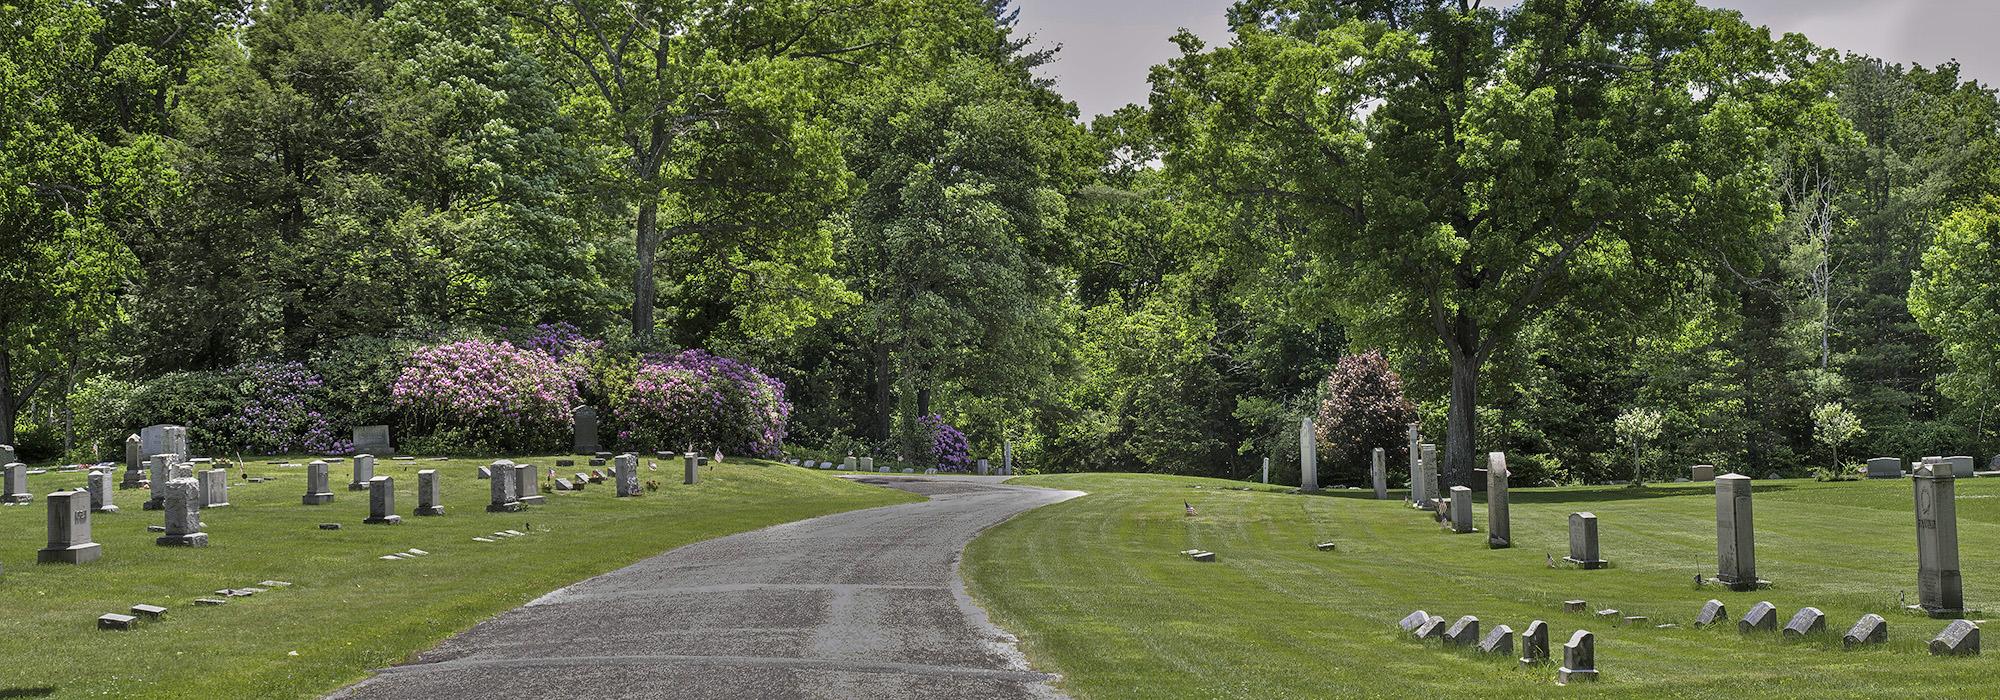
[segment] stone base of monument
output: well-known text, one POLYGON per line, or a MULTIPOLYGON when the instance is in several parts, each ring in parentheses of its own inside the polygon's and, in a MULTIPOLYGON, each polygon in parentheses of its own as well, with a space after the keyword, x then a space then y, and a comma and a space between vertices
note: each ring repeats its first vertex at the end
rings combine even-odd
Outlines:
POLYGON ((156 544, 160 546, 171 546, 204 547, 208 544, 208 533, 197 532, 184 535, 172 535, 156 538, 156 544))
POLYGON ((1571 669, 1559 666, 1557 682, 1560 685, 1565 685, 1571 682, 1585 682, 1598 680, 1598 672, 1593 669, 1571 669))
POLYGON ((303 495, 301 499, 303 505, 321 505, 330 503, 334 501, 334 494, 329 492, 324 493, 310 494, 303 495))
POLYGON ((1719 574, 1712 578, 1717 583, 1724 586, 1733 591, 1742 592, 1769 588, 1771 584, 1768 580, 1758 579, 1736 579, 1719 574))
POLYGON ((440 516, 445 514, 444 506, 432 506, 428 507, 422 507, 415 510, 415 515, 422 516, 440 516))
POLYGON ((1602 569, 1608 567, 1608 561, 1604 560, 1581 560, 1569 557, 1565 557, 1563 561, 1568 562, 1575 565, 1579 568, 1590 570, 1602 569))
POLYGON ((151 498, 142 505, 142 509, 149 511, 164 510, 164 501, 159 498, 151 498))
POLYGON ((119 507, 115 505, 106 505, 99 507, 93 507, 91 512, 98 513, 115 513, 119 512, 119 507))
POLYGON ((98 560, 102 555, 101 545, 97 543, 89 543, 65 548, 45 548, 37 551, 37 564, 60 563, 81 564, 98 560))
POLYGON ((1489 549, 1499 549, 1510 548, 1511 544, 1507 539, 1496 537, 1489 537, 1488 543, 1489 549))
POLYGON ((502 504, 489 504, 486 508, 487 512, 518 512, 522 510, 521 504, 517 502, 511 502, 502 504))
POLYGON ((380 517, 370 517, 363 520, 364 524, 388 524, 392 525, 401 523, 402 519, 400 516, 391 514, 380 517))
POLYGON ((34 499, 33 494, 10 494, 0 498, 0 503, 19 505, 32 503, 34 499))
POLYGON ((347 486, 350 491, 365 491, 369 488, 367 483, 363 482, 364 483, 351 483, 347 486))
POLYGON ((536 495, 532 496, 524 496, 519 498, 518 503, 524 506, 533 505, 538 506, 544 504, 546 497, 541 495, 536 495))
POLYGON ((1903 606, 1906 610, 1927 616, 1933 619, 1965 619, 1978 616, 1981 611, 1966 609, 1931 608, 1920 604, 1903 606))

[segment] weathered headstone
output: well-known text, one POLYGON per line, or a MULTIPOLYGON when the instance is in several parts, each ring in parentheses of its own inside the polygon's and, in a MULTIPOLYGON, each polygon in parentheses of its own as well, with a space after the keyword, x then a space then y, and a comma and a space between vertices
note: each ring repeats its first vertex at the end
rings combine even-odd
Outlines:
POLYGON ((515 498, 522 506, 539 505, 544 503, 546 497, 540 494, 537 470, 533 465, 519 464, 513 467, 513 477, 515 481, 515 498))
POLYGON ((370 507, 370 516, 363 521, 368 524, 397 524, 401 522, 401 517, 395 514, 393 478, 388 476, 372 477, 369 483, 370 507))
POLYGON ((1371 460, 1371 480, 1375 499, 1380 500, 1388 499, 1386 475, 1386 451, 1382 448, 1378 447, 1372 449, 1371 460))
POLYGON ((1941 460, 1944 465, 1949 467, 1953 478, 1973 478, 1975 474, 1975 461, 1973 457, 1967 456, 1951 456, 1941 460))
POLYGON ((333 502, 334 494, 330 491, 329 478, 329 464, 322 460, 313 460, 307 464, 307 483, 306 492, 302 497, 302 505, 320 505, 333 502))
POLYGON ((1597 679, 1597 672, 1594 661, 1594 634, 1584 630, 1577 630, 1568 642, 1563 645, 1564 657, 1563 664, 1558 671, 1558 684, 1565 684, 1575 681, 1589 681, 1597 679))
POLYGON ((33 495, 28 492, 26 476, 26 465, 18 462, 12 462, 0 467, 4 472, 4 478, 0 478, 0 487, 4 487, 4 493, 0 493, 0 502, 15 504, 24 504, 33 502, 33 495))
POLYGON ((597 413, 594 407, 581 405, 572 409, 573 451, 577 454, 593 454, 599 450, 598 437, 597 413))
POLYGON ((1877 614, 1870 613, 1862 616, 1843 636, 1843 647, 1850 648, 1856 646, 1874 644, 1881 644, 1887 642, 1888 628, 1886 620, 1877 614))
POLYGON ((1695 482, 1712 482, 1715 477, 1715 467, 1712 465, 1693 465, 1690 470, 1690 481, 1695 482))
POLYGON ((1878 457, 1867 460, 1866 477, 1871 478, 1898 478, 1902 477, 1903 459, 1896 457, 1878 457))
POLYGON ((1431 615, 1426 611, 1418 609, 1401 619, 1399 625, 1404 632, 1413 632, 1419 627, 1430 619, 1431 615))
POLYGON ((1407 426, 1407 454, 1409 465, 1409 480, 1410 488, 1406 501, 1414 505, 1418 505, 1425 500, 1421 484, 1421 467, 1420 436, 1418 424, 1412 423, 1407 426))
POLYGON ((1800 609, 1786 624, 1781 632, 1786 639, 1799 639, 1806 636, 1825 632, 1826 625, 1824 613, 1815 607, 1808 606, 1800 609))
POLYGON ((858 461, 856 457, 852 455, 849 455, 843 458, 842 469, 851 471, 857 469, 858 465, 858 461))
POLYGON ((218 468, 197 472, 202 487, 203 503, 203 508, 216 508, 229 506, 227 494, 228 483, 227 470, 218 468))
POLYGON ((492 474, 491 469, 486 466, 481 466, 477 468, 476 474, 476 478, 481 480, 490 479, 492 474))
POLYGON ((1014 474, 1013 455, 1011 447, 1011 439, 1003 440, 1002 460, 1001 475, 1011 476, 1014 474))
POLYGON ((369 483, 375 475, 374 470, 376 463, 376 457, 371 454, 357 454, 352 457, 353 480, 349 486, 350 491, 369 489, 369 483))
POLYGON ((145 470, 145 457, 142 438, 137 433, 129 435, 125 442, 125 471, 120 485, 121 489, 136 489, 146 477, 145 470))
POLYGON ((1511 474, 1506 464, 1505 453, 1492 451, 1488 456, 1487 483, 1488 548, 1507 548, 1511 546, 1511 529, 1508 486, 1511 474))
POLYGON ((1929 643, 1929 650, 1933 655, 1956 656, 1978 655, 1980 651, 1979 629, 1978 625, 1969 620, 1960 619, 1952 622, 1929 643))
POLYGON ((1453 486, 1450 491, 1451 495, 1449 512, 1452 531, 1456 533, 1470 533, 1475 531, 1472 519, 1472 502, 1471 489, 1464 486, 1453 486))
POLYGON ((1414 636, 1420 640, 1428 640, 1441 637, 1447 629, 1445 618, 1439 616, 1433 616, 1415 629, 1414 636))
POLYGON ((1732 590, 1741 591, 1753 590, 1768 584, 1758 578, 1755 563, 1751 478, 1730 472, 1715 479, 1718 564, 1717 580, 1732 590))
POLYGON ((385 425, 372 425, 370 426, 354 426, 352 434, 353 449, 358 453, 364 453, 374 455, 387 455, 392 456, 397 454, 391 444, 389 426, 385 425))
POLYGON ((441 480, 437 471, 433 469, 418 470, 417 499, 418 503, 414 515, 423 516, 436 516, 444 514, 441 492, 441 480))
POLYGON ((1598 537, 1598 525, 1596 515, 1588 512, 1576 512, 1569 515, 1569 555, 1565 557, 1566 561, 1573 563, 1584 569, 1602 569, 1608 563, 1601 558, 1598 537))
MULTIPOLYGON (((684 455, 684 484, 691 485, 698 483, 699 474, 698 469, 698 455, 693 452, 689 452, 684 455)), ((863 467, 872 467, 872 458, 863 458, 863 467)))
POLYGON ((1933 617, 1958 617, 1964 613, 1963 585, 1959 562, 1955 497, 1955 475, 1943 465, 1921 465, 1913 472, 1912 479, 1915 497, 1915 510, 1919 568, 1918 577, 1919 600, 1916 608, 1933 617))
POLYGON ((632 497, 640 495, 637 468, 637 459, 635 455, 627 454, 618 456, 614 461, 615 467, 612 477, 616 487, 616 493, 618 497, 632 497))
POLYGON ((141 506, 143 510, 160 510, 164 508, 164 498, 166 482, 172 477, 171 466, 176 455, 163 454, 152 454, 148 457, 149 465, 149 500, 141 506))
POLYGON ((1776 607, 1767 601, 1763 601, 1756 604, 1738 623, 1739 632, 1748 633, 1761 631, 1770 632, 1777 630, 1776 613, 1776 607))
POLYGON ((37 552, 37 563, 64 563, 79 564, 94 561, 101 557, 101 546, 92 541, 91 525, 90 496, 85 490, 55 492, 47 495, 47 546, 37 552))
POLYGON ((990 461, 987 459, 979 459, 977 462, 977 471, 978 475, 985 476, 989 474, 990 466, 990 461))
POLYGON ((1519 662, 1523 666, 1531 666, 1546 662, 1549 657, 1548 627, 1546 622, 1541 620, 1533 620, 1523 633, 1521 639, 1522 655, 1519 662))
POLYGON ((162 454, 173 454, 175 462, 186 461, 190 456, 187 445, 186 428, 182 426, 166 424, 157 424, 140 429, 142 455, 148 456, 162 454))
MULTIPOLYGON (((875 461, 873 457, 861 457, 859 461, 861 470, 866 471, 875 471, 875 461)), ((689 451, 688 455, 693 456, 696 454, 689 451)))
POLYGON ((87 477, 87 488, 90 498, 90 503, 92 512, 111 513, 119 512, 119 508, 113 503, 112 473, 107 470, 93 470, 87 477))
POLYGON ((1316 435, 1312 416, 1302 417, 1299 433, 1300 465, 1300 478, 1301 490, 1307 492, 1315 492, 1319 490, 1316 435))
POLYGON ((1704 604, 1693 624, 1697 628, 1702 628, 1726 621, 1728 617, 1726 605, 1719 600, 1711 599, 1704 604))
POLYGON ((177 468, 169 467, 161 476, 171 475, 163 485, 162 507, 165 515, 165 527, 161 537, 156 538, 156 544, 163 546, 179 546, 202 547, 207 545, 207 534, 201 531, 199 516, 199 487, 195 479, 190 476, 179 474, 177 468))
POLYGON ((511 477, 512 465, 502 465, 497 462, 493 465, 497 472, 489 481, 490 491, 490 502, 486 509, 489 512, 517 512, 523 509, 516 497, 516 481, 511 477))
POLYGON ((1427 443, 1420 446, 1425 499, 1433 500, 1445 495, 1439 485, 1439 464, 1436 444, 1427 443))
POLYGON ((1493 627, 1478 644, 1478 650, 1484 654, 1513 655, 1513 630, 1507 625, 1501 624, 1493 627))
POLYGON ((1480 623, 1476 616, 1467 615, 1460 618, 1447 629, 1443 636, 1443 645, 1463 647, 1475 645, 1479 641, 1480 623))

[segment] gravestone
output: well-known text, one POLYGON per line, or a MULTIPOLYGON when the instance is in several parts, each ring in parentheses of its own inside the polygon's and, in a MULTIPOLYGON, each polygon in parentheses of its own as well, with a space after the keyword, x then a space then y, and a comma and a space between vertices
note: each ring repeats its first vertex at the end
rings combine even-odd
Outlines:
MULTIPOLYGON (((684 455, 684 485, 693 485, 697 483, 699 478, 698 467, 698 455, 693 452, 689 452, 684 455)), ((863 467, 872 467, 872 458, 863 458, 863 467)))
POLYGON ((1431 615, 1426 611, 1418 609, 1401 619, 1399 625, 1404 632, 1413 632, 1419 627, 1430 619, 1431 615))
POLYGON ((400 516, 395 514, 393 478, 388 476, 378 476, 370 479, 369 485, 370 507, 370 515, 363 522, 369 524, 397 524, 401 522, 400 516))
POLYGON ((313 460, 307 464, 307 483, 306 492, 302 497, 302 505, 320 505, 333 502, 334 496, 329 487, 329 464, 322 460, 313 460))
POLYGON ((1501 624, 1493 627, 1478 644, 1478 650, 1484 654, 1513 655, 1513 630, 1507 625, 1501 624))
POLYGON ((1980 649, 1978 625, 1968 620, 1960 619, 1952 622, 1929 643, 1929 650, 1933 655, 1960 656, 1979 655, 1980 649))
POLYGON ((1479 641, 1480 623, 1477 617, 1468 615, 1460 618, 1447 629, 1443 636, 1443 645, 1463 647, 1475 645, 1479 641))
POLYGON ((1594 662, 1594 634, 1584 630, 1577 630, 1568 642, 1563 645, 1564 657, 1563 664, 1558 671, 1558 684, 1566 684, 1573 681, 1589 681, 1597 679, 1597 672, 1594 662))
POLYGON ((79 564, 95 561, 101 557, 101 546, 92 541, 90 514, 91 497, 85 490, 59 491, 47 495, 47 546, 37 552, 37 564, 62 563, 79 564))
POLYGON ((33 495, 28 492, 26 477, 26 465, 18 462, 6 463, 0 470, 4 470, 4 478, 0 478, 0 487, 4 487, 4 493, 0 493, 0 502, 12 504, 25 504, 33 502, 33 495))
POLYGON ((618 497, 632 497, 640 495, 637 473, 637 460, 635 455, 627 454, 618 456, 614 461, 616 465, 613 476, 618 497))
POLYGON ((843 458, 842 469, 851 471, 856 469, 858 465, 858 461, 856 457, 852 455, 849 455, 843 458))
POLYGON ((418 470, 417 500, 418 504, 414 514, 420 516, 437 516, 445 514, 441 494, 441 481, 437 471, 433 469, 418 470))
POLYGON ((1521 666, 1532 666, 1546 662, 1549 657, 1548 627, 1546 622, 1541 620, 1533 620, 1521 637, 1522 656, 1519 660, 1521 666))
POLYGON ((219 468, 198 472, 203 498, 203 508, 228 507, 227 492, 228 481, 226 470, 219 468))
POLYGON ((489 480, 490 490, 490 502, 486 509, 489 512, 517 512, 523 509, 517 498, 515 490, 516 482, 511 476, 512 465, 503 466, 496 462, 494 467, 500 471, 489 480))
POLYGON ((1960 569, 1956 522, 1955 475, 1943 465, 1920 465, 1912 474, 1914 493, 1919 571, 1918 576, 1919 601, 1915 608, 1935 618, 1958 617, 1964 613, 1963 584, 1960 569))
POLYGON ((110 513, 118 512, 119 508, 113 503, 112 475, 108 470, 91 471, 87 478, 87 487, 93 512, 110 513))
POLYGON ((392 456, 397 454, 391 444, 389 426, 385 425, 372 425, 353 427, 353 448, 356 453, 364 453, 374 455, 385 455, 392 456))
POLYGON ((1002 463, 1001 474, 1007 476, 1012 476, 1014 471, 1013 462, 1013 453, 1011 447, 1011 440, 1003 440, 1002 463))
POLYGON ((1902 474, 1903 462, 1901 458, 1893 457, 1878 457, 1869 459, 1867 463, 1866 476, 1870 478, 1900 478, 1902 474))
POLYGON ((175 454, 174 461, 186 461, 190 456, 188 452, 185 427, 171 424, 155 424, 141 429, 141 454, 148 456, 163 454, 175 454))
MULTIPOLYGON (((581 472, 577 472, 572 475, 575 490, 583 490, 588 483, 592 483, 587 475, 581 472)), ((601 478, 599 482, 601 483, 601 478)))
POLYGON ((989 474, 990 466, 990 461, 987 459, 979 459, 977 462, 977 471, 978 475, 985 476, 989 474))
MULTIPOLYGON (((874 457, 863 457, 859 459, 861 471, 875 471, 874 457)), ((692 457, 696 455, 691 452, 686 454, 692 457)))
POLYGON ((533 465, 519 464, 513 467, 513 477, 515 481, 515 498, 522 506, 541 505, 545 502, 545 496, 540 495, 537 470, 533 465))
POLYGON ((1767 601, 1763 601, 1756 604, 1738 623, 1739 632, 1745 634, 1759 631, 1768 632, 1777 631, 1776 607, 1767 601))
POLYGON ((1751 478, 1731 472, 1715 479, 1716 494, 1718 570, 1715 578, 1733 591, 1753 590, 1769 584, 1757 577, 1755 562, 1751 478))
POLYGON ((376 459, 372 454, 355 454, 351 459, 352 463, 352 480, 348 487, 350 491, 368 490, 370 482, 374 476, 374 470, 376 459))
POLYGON ((1879 615, 1871 613, 1862 616, 1843 636, 1843 648, 1850 648, 1861 645, 1882 644, 1886 642, 1888 633, 1888 626, 1885 619, 1879 615))
POLYGON ((577 406, 572 410, 573 450, 576 454, 593 454, 599 450, 598 437, 597 413, 595 408, 590 406, 577 406))
POLYGON ((1307 492, 1315 492, 1319 490, 1316 437, 1312 416, 1302 417, 1299 435, 1300 461, 1300 478, 1301 490, 1307 492))
POLYGON ((1421 463, 1424 485, 1424 497, 1427 501, 1439 498, 1445 494, 1439 487, 1439 466, 1436 444, 1426 443, 1420 446, 1421 463))
POLYGON ((1406 499, 1407 503, 1417 504, 1422 500, 1421 471, 1420 435, 1418 424, 1412 423, 1407 426, 1407 454, 1409 466, 1409 477, 1410 490, 1406 499))
POLYGON ((145 454, 143 450, 143 441, 137 433, 129 435, 125 442, 125 463, 126 469, 120 485, 120 489, 130 489, 137 488, 146 477, 145 470, 145 454))
POLYGON ((1488 540, 1489 548, 1497 549, 1511 547, 1511 529, 1508 486, 1511 473, 1507 467, 1504 452, 1491 452, 1488 457, 1487 482, 1487 500, 1488 540))
POLYGON ((1384 500, 1388 498, 1386 478, 1386 452, 1383 448, 1377 447, 1372 450, 1371 461, 1371 479, 1374 492, 1374 497, 1378 500, 1384 500))
POLYGON ((1697 628, 1703 628, 1728 620, 1728 612, 1725 604, 1719 600, 1711 599, 1704 604, 1693 624, 1697 628))
POLYGON ((477 467, 476 478, 481 480, 490 479, 491 477, 491 471, 489 467, 485 466, 477 467))
POLYGON ((571 492, 579 490, 577 486, 567 478, 557 478, 554 482, 554 490, 561 492, 571 492))
POLYGON ((1269 481, 1270 457, 1263 457, 1261 461, 1260 478, 1260 483, 1268 485, 1269 481))
POLYGON ((1454 532, 1461 534, 1475 532, 1472 520, 1472 503, 1471 490, 1464 486, 1453 486, 1450 491, 1451 495, 1449 508, 1451 527, 1454 532))
POLYGON ((1715 477, 1715 467, 1712 465, 1694 465, 1690 470, 1690 481, 1695 482, 1712 482, 1715 477))
POLYGON ((1447 629, 1445 618, 1438 616, 1432 616, 1417 628, 1413 635, 1419 640, 1428 640, 1440 637, 1447 629))
POLYGON ((1967 456, 1953 456, 1944 458, 1940 461, 1950 468, 1951 475, 1955 478, 1974 478, 1975 461, 1973 457, 1967 456))
POLYGON ((162 546, 177 546, 206 547, 208 538, 206 533, 202 532, 199 517, 199 486, 193 477, 180 474, 176 468, 170 467, 160 475, 173 475, 163 483, 162 507, 165 517, 165 526, 161 537, 156 538, 156 544, 162 546))
POLYGON ((1569 515, 1569 554, 1564 560, 1573 563, 1584 569, 1602 569, 1608 563, 1601 559, 1598 538, 1597 517, 1591 512, 1576 512, 1569 515))
POLYGON ((172 461, 176 456, 169 454, 152 454, 148 457, 149 463, 149 500, 141 506, 143 510, 160 510, 164 508, 165 483, 172 477, 171 468, 172 461))
POLYGON ((1793 640, 1801 639, 1806 636, 1825 632, 1826 626, 1824 613, 1815 607, 1808 606, 1800 609, 1786 624, 1781 632, 1786 639, 1793 640))

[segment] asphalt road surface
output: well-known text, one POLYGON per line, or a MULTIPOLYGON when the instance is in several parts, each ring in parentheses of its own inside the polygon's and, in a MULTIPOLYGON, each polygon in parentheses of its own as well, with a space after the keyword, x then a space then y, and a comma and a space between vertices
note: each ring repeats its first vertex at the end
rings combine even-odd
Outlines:
POLYGON ((664 698, 926 700, 1060 698, 1047 675, 1031 670, 1008 634, 993 626, 966 594, 956 566, 962 550, 981 530, 1030 509, 1083 494, 1003 485, 996 479, 872 475, 861 479, 930 496, 928 501, 831 515, 692 544, 556 591, 453 637, 410 664, 379 670, 377 675, 334 694, 333 698, 430 700, 532 698, 664 698))

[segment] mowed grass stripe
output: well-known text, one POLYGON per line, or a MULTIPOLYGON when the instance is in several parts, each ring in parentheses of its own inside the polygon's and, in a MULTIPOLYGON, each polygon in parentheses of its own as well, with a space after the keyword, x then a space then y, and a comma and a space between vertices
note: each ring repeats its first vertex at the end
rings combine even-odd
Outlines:
MULTIPOLYGON (((1393 623, 1417 607, 1452 620, 1466 613, 1522 631, 1532 619, 1548 620, 1555 649, 1577 628, 1596 632, 1603 680, 1563 692, 1610 697, 1707 697, 1742 694, 1777 697, 1890 697, 1978 693, 1999 679, 1995 659, 1933 659, 1924 644, 1945 624, 1895 609, 1897 591, 1915 590, 1914 526, 1908 482, 1757 482, 1756 522, 1760 574, 1778 584, 1771 590, 1743 593, 1694 586, 1694 574, 1714 575, 1714 492, 1708 484, 1513 490, 1513 550, 1487 549, 1483 505, 1474 510, 1481 534, 1453 535, 1397 499, 1376 502, 1360 491, 1301 497, 1219 480, 1142 475, 1087 474, 1026 477, 1014 482, 1087 491, 1089 496, 1025 513, 976 539, 964 563, 972 591, 1002 625, 1016 632, 1037 668, 1063 674, 1065 689, 1083 698, 1404 697, 1458 693, 1472 687, 1491 697, 1552 693, 1554 668, 1522 670, 1515 663, 1406 642, 1393 623), (1805 604, 1825 610, 1831 635, 1785 644, 1777 635, 1743 637, 1728 629, 1689 629, 1702 600, 1720 598, 1738 618, 1760 599, 1779 605, 1781 622, 1805 604), (1590 571, 1546 566, 1567 553, 1567 515, 1575 510, 1596 512, 1608 570, 1590 571), (1889 618, 1892 642, 1882 648, 1842 651, 1838 635, 1865 611, 1889 618), (1652 619, 1642 628, 1626 628, 1559 608, 1570 597, 1652 619), (1177 554, 1190 546, 1219 552, 1220 562, 1202 565, 1177 554), (1334 540, 1339 550, 1319 553, 1311 544, 1334 540), (1200 512, 1186 517, 1184 500, 1200 512)), ((1969 602, 1978 608, 2000 606, 2000 562, 1987 555, 2000 540, 2000 479, 1959 482, 1960 535, 1969 602)))

